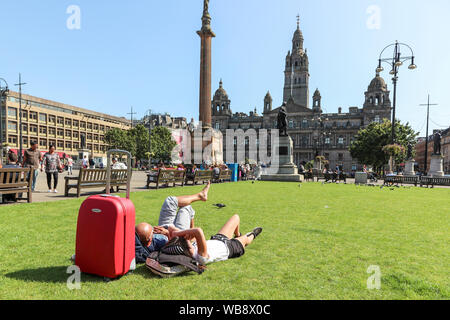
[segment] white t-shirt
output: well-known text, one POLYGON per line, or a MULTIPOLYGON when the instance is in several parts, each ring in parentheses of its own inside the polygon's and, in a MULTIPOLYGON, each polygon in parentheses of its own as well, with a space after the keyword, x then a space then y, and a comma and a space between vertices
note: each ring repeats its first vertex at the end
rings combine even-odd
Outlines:
POLYGON ((198 250, 196 245, 194 245, 194 251, 195 249, 194 257, 201 265, 205 265, 216 262, 228 260, 229 254, 229 250, 227 246, 224 242, 217 240, 208 240, 206 242, 207 246, 207 250, 209 257, 205 258, 199 255, 198 256, 198 250))
POLYGON ((127 169, 127 166, 123 163, 119 162, 115 162, 117 163, 113 164, 112 169, 116 170, 121 169, 119 170, 123 170, 127 169))

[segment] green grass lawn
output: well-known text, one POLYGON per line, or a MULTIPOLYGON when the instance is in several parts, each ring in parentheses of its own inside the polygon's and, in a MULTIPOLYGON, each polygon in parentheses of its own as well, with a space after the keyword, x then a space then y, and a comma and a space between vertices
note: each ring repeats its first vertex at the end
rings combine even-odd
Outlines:
MULTIPOLYGON (((263 227, 264 231, 247 250, 242 258, 209 265, 207 271, 201 276, 191 273, 173 279, 159 279, 141 264, 133 274, 109 283, 93 276, 82 275, 81 290, 69 290, 66 285, 71 256, 74 252, 78 209, 83 199, 74 199, 60 202, 27 204, 0 207, 0 299, 244 299, 450 299, 450 232, 450 189, 388 188, 358 187, 354 185, 337 185, 305 182, 300 188, 297 183, 242 182, 212 185, 209 202, 193 204, 196 211, 196 225, 202 227, 207 235, 213 235, 232 214, 237 213, 241 216, 243 233, 257 226, 263 227), (380 290, 367 290, 368 268, 371 264, 379 266, 382 274, 380 290), (213 203, 225 203, 227 207, 220 210, 213 207, 213 203)), ((156 190, 131 194, 137 213, 136 222, 157 223, 161 204, 167 196, 193 193, 202 190, 199 186, 156 190)))

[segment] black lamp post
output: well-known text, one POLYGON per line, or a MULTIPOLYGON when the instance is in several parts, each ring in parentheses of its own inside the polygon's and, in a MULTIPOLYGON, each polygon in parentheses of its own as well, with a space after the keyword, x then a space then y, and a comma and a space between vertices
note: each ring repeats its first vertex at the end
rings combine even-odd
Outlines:
MULTIPOLYGON (((378 66, 376 70, 377 73, 380 73, 385 70, 382 66, 382 62, 387 63, 391 67, 391 71, 389 72, 393 77, 392 79, 394 87, 393 100, 392 123, 391 142, 393 145, 395 142, 395 125, 396 103, 397 85, 399 68, 407 61, 412 61, 407 69, 413 70, 417 68, 414 62, 414 53, 412 49, 409 45, 396 41, 394 44, 391 44, 384 48, 380 54, 378 66), (387 58, 383 58, 383 55, 386 50, 392 47, 394 49, 392 57, 387 58), (411 53, 411 55, 403 57, 401 54, 401 47, 406 47, 411 53)), ((393 157, 391 156, 389 161, 390 165, 390 171, 393 172, 393 157)))
POLYGON ((149 167, 151 167, 151 136, 153 120, 152 117, 152 111, 150 108, 148 111, 148 116, 149 134, 149 167))
POLYGON ((6 102, 7 96, 9 92, 8 84, 5 79, 1 78, 0 79, 0 151, 1 149, 0 161, 1 165, 3 161, 3 101, 5 101, 5 109, 6 107, 6 102), (4 82, 6 87, 2 87, 2 82, 4 82))
POLYGON ((317 156, 323 156, 325 145, 325 138, 329 136, 331 136, 331 132, 326 131, 325 128, 325 121, 329 121, 327 120, 329 119, 322 115, 320 115, 313 119, 318 122, 318 130, 319 132, 318 137, 315 143, 316 155, 317 156), (319 154, 319 149, 321 149, 321 154, 319 154))
POLYGON ((398 76, 399 68, 407 61, 412 61, 407 69, 413 70, 417 68, 414 61, 415 60, 413 49, 408 45, 397 41, 393 44, 391 44, 384 48, 381 53, 379 59, 378 67, 376 70, 378 74, 385 70, 382 66, 382 62, 387 63, 391 68, 390 75, 394 76, 392 80, 394 85, 393 102, 392 125, 391 141, 393 145, 395 142, 395 123, 396 103, 396 99, 398 76), (386 50, 394 46, 393 56, 388 58, 383 58, 383 55, 386 50), (403 57, 401 54, 401 47, 406 47, 411 53, 411 55, 403 57))

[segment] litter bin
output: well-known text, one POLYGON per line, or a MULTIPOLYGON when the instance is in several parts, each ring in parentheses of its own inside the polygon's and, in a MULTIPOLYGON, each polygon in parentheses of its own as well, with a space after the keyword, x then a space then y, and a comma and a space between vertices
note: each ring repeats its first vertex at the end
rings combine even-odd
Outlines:
POLYGON ((228 168, 232 171, 231 182, 237 182, 238 180, 238 164, 227 164, 228 168))

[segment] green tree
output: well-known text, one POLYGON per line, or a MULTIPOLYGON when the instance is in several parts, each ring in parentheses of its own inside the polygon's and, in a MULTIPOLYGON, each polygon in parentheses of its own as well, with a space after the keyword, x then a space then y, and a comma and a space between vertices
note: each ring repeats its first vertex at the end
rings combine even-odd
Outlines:
POLYGON ((129 131, 122 130, 117 128, 110 129, 105 135, 105 140, 108 145, 110 149, 119 149, 128 151, 134 156, 136 152, 136 141, 129 133, 129 131))
MULTIPOLYGON (((367 127, 359 131, 357 137, 352 143, 349 148, 352 157, 357 159, 362 164, 372 165, 378 172, 389 160, 389 153, 387 153, 385 147, 391 144, 391 121, 387 120, 381 123, 372 123, 367 127)), ((395 137, 396 143, 403 148, 403 150, 407 148, 408 144, 415 145, 418 133, 413 130, 407 122, 405 125, 396 120, 395 129, 395 137)), ((406 160, 406 152, 398 152, 395 156, 396 163, 400 163, 406 160)))
POLYGON ((161 161, 171 161, 171 155, 172 151, 176 145, 176 142, 173 140, 171 131, 164 127, 160 126, 153 129, 151 133, 151 155, 154 160, 161 161))
POLYGON ((133 139, 135 143, 136 147, 135 153, 132 155, 135 156, 137 160, 138 159, 148 159, 147 155, 146 154, 149 150, 149 133, 145 126, 141 124, 140 124, 128 131, 128 135, 130 136, 130 139, 133 139))

